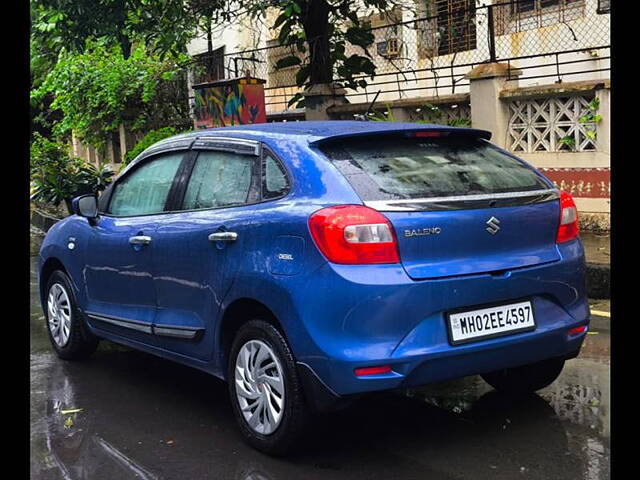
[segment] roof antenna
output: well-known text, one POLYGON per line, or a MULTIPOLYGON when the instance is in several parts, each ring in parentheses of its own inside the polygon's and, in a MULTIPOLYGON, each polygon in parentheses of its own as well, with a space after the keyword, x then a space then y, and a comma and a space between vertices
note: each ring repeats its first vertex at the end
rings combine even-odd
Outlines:
POLYGON ((369 105, 365 113, 361 115, 356 115, 356 119, 359 120, 364 121, 368 121, 369 119, 369 114, 377 98, 381 92, 379 89, 371 103, 369 105))

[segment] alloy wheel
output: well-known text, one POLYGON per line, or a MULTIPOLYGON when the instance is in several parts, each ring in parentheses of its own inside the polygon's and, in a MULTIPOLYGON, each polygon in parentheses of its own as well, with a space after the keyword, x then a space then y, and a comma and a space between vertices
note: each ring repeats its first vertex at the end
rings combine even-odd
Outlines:
POLYGON ((268 435, 274 432, 282 420, 285 403, 285 393, 283 369, 274 351, 265 343, 259 340, 250 340, 244 344, 237 354, 235 368, 235 391, 240 409, 248 425, 256 432, 264 435, 268 435))
POLYGON ((68 343, 71 329, 71 305, 69 296, 64 286, 59 283, 54 283, 50 289, 47 302, 48 314, 48 324, 53 339, 58 347, 63 347, 68 343))

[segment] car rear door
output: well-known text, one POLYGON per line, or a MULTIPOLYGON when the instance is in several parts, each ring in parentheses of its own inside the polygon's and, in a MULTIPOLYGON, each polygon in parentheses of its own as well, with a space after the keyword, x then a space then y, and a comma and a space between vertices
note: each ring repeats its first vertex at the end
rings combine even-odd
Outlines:
POLYGON ((402 265, 411 278, 421 280, 491 272, 497 274, 516 268, 556 261, 560 258, 555 242, 560 216, 558 193, 548 181, 528 165, 484 140, 463 131, 457 132, 424 132, 337 139, 320 147, 350 182, 366 205, 383 212, 392 223, 396 233, 402 265))
POLYGON ((156 294, 153 278, 153 258, 154 242, 158 224, 162 222, 168 198, 184 157, 185 151, 176 151, 157 155, 144 160, 118 179, 110 190, 106 212, 101 212, 96 224, 90 232, 84 274, 87 290, 87 303, 86 312, 91 322, 100 329, 144 343, 153 344, 152 326, 156 313, 156 294))
POLYGON ((189 158, 188 172, 176 196, 175 212, 166 216, 154 235, 154 266, 158 313, 154 322, 154 331, 161 346, 170 351, 203 361, 212 358, 216 322, 220 305, 229 288, 242 258, 245 239, 251 234, 251 224, 256 221, 250 206, 259 200, 260 168, 259 156, 260 146, 259 142, 218 138, 203 138, 195 142, 189 158))

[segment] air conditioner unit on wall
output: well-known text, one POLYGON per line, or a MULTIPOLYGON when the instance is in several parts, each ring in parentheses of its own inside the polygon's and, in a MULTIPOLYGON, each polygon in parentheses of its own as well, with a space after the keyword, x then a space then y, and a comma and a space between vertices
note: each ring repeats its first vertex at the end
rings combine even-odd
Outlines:
POLYGON ((390 38, 386 40, 377 43, 377 51, 378 55, 388 58, 398 57, 400 53, 400 41, 396 38, 390 38))

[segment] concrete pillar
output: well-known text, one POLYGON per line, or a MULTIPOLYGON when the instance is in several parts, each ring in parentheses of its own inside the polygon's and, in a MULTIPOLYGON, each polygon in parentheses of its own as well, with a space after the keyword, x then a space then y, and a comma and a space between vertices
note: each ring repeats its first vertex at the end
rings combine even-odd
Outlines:
POLYGON ((111 138, 109 138, 106 143, 106 149, 104 161, 105 159, 107 162, 114 163, 115 161, 115 157, 114 146, 113 142, 111 138))
POLYGON ((345 96, 347 90, 332 84, 317 84, 308 89, 303 92, 305 99, 305 110, 306 120, 329 120, 330 116, 328 115, 327 110, 330 106, 348 103, 345 96))
POLYGON ((391 108, 391 113, 395 121, 404 122, 412 122, 408 109, 404 108, 391 108))
MULTIPOLYGON (((507 134, 509 118, 508 106, 500 98, 500 93, 506 86, 507 79, 519 76, 522 72, 504 63, 490 63, 478 65, 465 76, 470 80, 470 96, 472 127, 489 131, 493 134, 491 141, 500 147, 507 148, 507 134)), ((518 86, 517 80, 510 80, 508 86, 512 88, 518 86)))
POLYGON ((97 157, 95 148, 92 146, 87 146, 87 160, 93 164, 97 164, 97 157))
POLYGON ((119 157, 124 160, 126 152, 135 146, 136 141, 129 130, 125 127, 124 123, 119 126, 120 151, 121 156, 119 157))
POLYGON ((75 157, 82 157, 81 152, 80 148, 81 148, 80 142, 73 132, 72 133, 72 155, 75 157))
POLYGON ((597 133, 597 151, 610 155, 610 131, 611 127, 610 104, 610 100, 611 90, 608 88, 604 88, 596 90, 595 94, 599 101, 599 108, 597 113, 603 117, 597 125, 596 129, 597 133))

